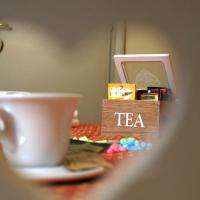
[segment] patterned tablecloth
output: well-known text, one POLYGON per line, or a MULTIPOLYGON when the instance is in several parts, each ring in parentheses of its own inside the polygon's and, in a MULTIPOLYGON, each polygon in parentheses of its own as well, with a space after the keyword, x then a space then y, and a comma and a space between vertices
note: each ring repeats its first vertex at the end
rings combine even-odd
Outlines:
MULTIPOLYGON (((124 136, 119 134, 109 135, 101 135, 101 125, 99 124, 81 124, 81 125, 77 127, 72 129, 72 138, 75 137, 79 138, 83 136, 85 136, 92 140, 96 141, 99 140, 118 140, 124 137, 126 136, 124 136)), ((137 135, 139 134, 133 136, 139 140, 147 141, 149 140, 151 141, 156 139, 151 135, 149 134, 147 138, 147 134, 143 134, 137 135)))
MULTIPOLYGON (((103 175, 99 177, 94 178, 87 180, 75 182, 53 183, 44 186, 42 189, 48 192, 57 199, 58 199, 65 200, 63 199, 72 200, 81 200, 86 199, 88 192, 94 189, 102 190, 104 190, 104 182, 106 174, 107 173, 111 173, 110 169, 103 175)), ((73 128, 72 133, 72 138, 74 137, 78 138, 83 136, 87 136, 90 139, 95 141, 98 140, 105 140, 103 139, 110 140, 118 140, 123 137, 119 135, 115 136, 101 136, 100 128, 100 124, 83 124, 76 128, 73 128)), ((141 151, 130 151, 128 152, 112 153, 108 154, 106 153, 102 153, 102 156, 107 160, 112 163, 115 163, 115 165, 123 161, 125 158, 130 157, 135 158, 137 162, 137 160, 139 156, 138 155, 145 153, 141 151)))

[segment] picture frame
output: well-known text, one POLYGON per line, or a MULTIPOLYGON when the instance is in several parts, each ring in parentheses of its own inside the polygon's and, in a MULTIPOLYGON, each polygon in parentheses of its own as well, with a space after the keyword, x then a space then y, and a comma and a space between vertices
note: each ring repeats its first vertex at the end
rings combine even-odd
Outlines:
POLYGON ((161 62, 163 65, 165 70, 168 83, 171 90, 174 96, 176 93, 176 88, 173 73, 171 64, 170 60, 170 56, 167 52, 167 54, 117 54, 113 56, 115 65, 121 82, 124 83, 129 83, 127 71, 125 67, 124 63, 133 62, 161 62))

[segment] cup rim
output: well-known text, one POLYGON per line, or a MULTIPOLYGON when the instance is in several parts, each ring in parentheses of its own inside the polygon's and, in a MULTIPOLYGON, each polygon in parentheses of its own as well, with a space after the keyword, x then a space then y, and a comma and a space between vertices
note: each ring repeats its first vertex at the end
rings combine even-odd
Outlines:
POLYGON ((0 99, 7 99, 24 98, 28 99, 31 98, 58 98, 56 97, 64 98, 68 97, 69 98, 81 98, 82 96, 81 94, 75 93, 70 93, 54 92, 31 92, 15 91, 4 91, 0 92, 0 99))

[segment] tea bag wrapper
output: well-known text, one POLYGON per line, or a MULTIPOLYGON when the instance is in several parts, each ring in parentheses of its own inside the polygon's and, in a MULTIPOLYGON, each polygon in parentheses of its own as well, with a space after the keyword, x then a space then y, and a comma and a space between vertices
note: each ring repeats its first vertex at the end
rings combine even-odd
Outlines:
POLYGON ((118 83, 109 83, 108 86, 108 99, 117 100, 135 100, 136 86, 135 84, 130 84, 126 83, 128 84, 118 83))

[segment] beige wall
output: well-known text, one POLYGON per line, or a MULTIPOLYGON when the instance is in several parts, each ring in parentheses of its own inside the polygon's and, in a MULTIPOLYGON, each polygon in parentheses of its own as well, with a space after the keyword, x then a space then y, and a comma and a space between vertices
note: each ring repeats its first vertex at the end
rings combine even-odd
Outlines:
MULTIPOLYGON (((126 46, 125 50, 127 54, 156 54, 169 53, 173 71, 175 77, 175 74, 178 62, 177 60, 176 53, 175 44, 173 44, 168 37, 165 32, 158 27, 154 25, 150 25, 149 23, 131 22, 129 20, 126 24, 126 39, 125 46, 126 46)), ((167 78, 165 73, 164 66, 159 62, 136 63, 126 63, 126 67, 130 82, 134 82, 138 83, 138 87, 142 88, 146 86, 168 86, 167 78)))
POLYGON ((107 78, 107 72, 109 44, 109 38, 110 24, 105 24, 99 28, 93 25, 96 23, 90 18, 89 13, 77 12, 83 6, 74 4, 69 8, 67 2, 63 1, 58 4, 57 1, 43 1, 38 4, 38 1, 32 1, 28 3, 25 1, 8 3, 8 1, 1 5, 1 10, 0 18, 3 22, 7 22, 13 27, 13 31, 0 31, 0 38, 5 42, 5 47, 3 51, 0 55, 0 90, 20 90, 37 91, 60 92, 81 93, 83 96, 79 109, 79 114, 81 122, 96 122, 101 120, 101 104, 105 91, 105 85, 107 78))
MULTIPOLYGON (((80 120, 89 122, 100 121, 101 116, 101 104, 102 98, 106 97, 105 90, 109 74, 107 72, 110 42, 110 28, 113 22, 128 18, 126 41, 126 53, 153 53, 170 52, 174 70, 181 69, 186 64, 189 68, 194 60, 187 57, 193 57, 194 53, 191 49, 196 47, 196 36, 198 32, 196 24, 196 7, 191 4, 183 4, 177 1, 153 4, 150 2, 145 2, 137 3, 133 1, 117 1, 109 3, 105 0, 93 1, 88 0, 82 1, 59 1, 47 0, 41 1, 37 0, 33 1, 19 0, 20 1, 1 0, 1 6, 0 19, 13 25, 13 31, 0 31, 0 37, 5 41, 5 49, 0 55, 0 90, 19 90, 42 91, 77 92, 83 94, 84 97, 80 106, 80 120)), ((164 83, 160 69, 155 71, 155 75, 164 83)))

